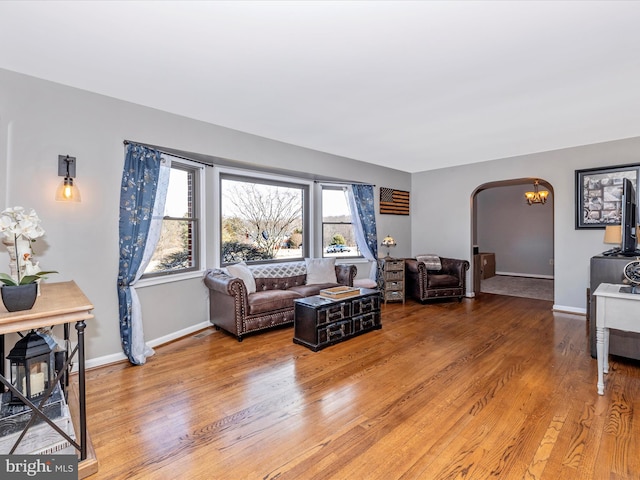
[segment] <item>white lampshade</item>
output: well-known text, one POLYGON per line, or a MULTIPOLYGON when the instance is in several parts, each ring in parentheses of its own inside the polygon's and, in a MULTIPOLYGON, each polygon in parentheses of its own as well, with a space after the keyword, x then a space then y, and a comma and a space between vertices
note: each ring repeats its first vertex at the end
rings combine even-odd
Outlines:
POLYGON ((382 241, 382 246, 390 247, 392 246, 396 246, 396 243, 392 236, 386 236, 382 241))

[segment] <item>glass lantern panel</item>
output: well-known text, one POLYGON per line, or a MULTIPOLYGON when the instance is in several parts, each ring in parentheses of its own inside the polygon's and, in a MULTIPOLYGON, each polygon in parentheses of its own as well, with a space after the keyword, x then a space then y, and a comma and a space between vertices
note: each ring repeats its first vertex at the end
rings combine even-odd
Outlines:
POLYGON ((14 374, 15 381, 13 382, 13 386, 21 393, 26 396, 26 368, 24 364, 17 364, 13 363, 12 367, 14 374))
POLYGON ((40 395, 45 391, 48 381, 48 376, 49 372, 48 367, 48 363, 43 361, 30 365, 30 393, 32 397, 40 395))

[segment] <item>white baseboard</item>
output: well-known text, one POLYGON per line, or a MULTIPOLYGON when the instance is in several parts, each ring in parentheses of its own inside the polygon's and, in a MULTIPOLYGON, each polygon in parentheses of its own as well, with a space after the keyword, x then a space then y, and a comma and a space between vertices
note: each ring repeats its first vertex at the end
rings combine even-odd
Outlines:
POLYGON ((496 275, 508 276, 519 277, 535 278, 548 279, 554 279, 554 275, 548 275, 530 274, 524 273, 504 272, 500 272, 496 271, 496 275))
POLYGON ((585 316, 585 320, 586 318, 586 308, 580 308, 567 306, 557 305, 554 304, 552 308, 553 312, 565 313, 569 313, 581 315, 585 316))
MULTIPOLYGON (((86 360, 85 364, 85 368, 87 369, 99 367, 114 363, 117 363, 128 358, 122 353, 115 354, 104 356, 93 359, 86 360)), ((73 368, 72 372, 77 372, 77 362, 75 362, 73 368)))
POLYGON ((208 321, 206 321, 186 328, 181 330, 159 338, 154 340, 147 341, 148 346, 153 347, 159 346, 182 337, 187 336, 194 332, 199 331, 212 326, 212 324, 208 321))
MULTIPOLYGON (((212 326, 211 322, 207 321, 194 325, 159 338, 147 341, 147 345, 153 348, 170 342, 177 339, 212 326)), ((88 369, 102 366, 128 359, 123 353, 118 353, 87 360, 84 365, 88 369)), ((77 362, 74 363, 74 371, 77 370, 77 362)))

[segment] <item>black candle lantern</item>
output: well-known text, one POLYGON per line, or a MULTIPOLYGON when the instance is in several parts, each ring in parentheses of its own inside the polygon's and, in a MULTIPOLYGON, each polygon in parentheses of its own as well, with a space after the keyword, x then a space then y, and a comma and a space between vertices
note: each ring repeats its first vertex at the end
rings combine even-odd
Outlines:
MULTIPOLYGON (((53 372, 52 351, 46 341, 34 331, 31 332, 18 341, 7 357, 10 361, 11 367, 11 383, 22 395, 31 400, 36 400, 44 394, 55 378, 53 372)), ((24 403, 12 390, 10 404, 20 404, 24 403)))

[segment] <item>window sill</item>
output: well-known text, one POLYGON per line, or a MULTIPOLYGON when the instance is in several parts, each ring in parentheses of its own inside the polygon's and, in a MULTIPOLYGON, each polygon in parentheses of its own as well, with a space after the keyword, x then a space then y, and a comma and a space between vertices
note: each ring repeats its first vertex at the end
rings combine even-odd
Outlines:
POLYGON ((204 274, 204 270, 200 270, 196 271, 192 271, 184 273, 176 274, 172 274, 144 279, 142 279, 133 286, 136 288, 143 288, 156 285, 170 283, 198 278, 202 278, 204 274))
POLYGON ((336 264, 340 263, 355 264, 366 264, 370 261, 363 257, 324 257, 325 259, 328 258, 336 258, 336 264))

